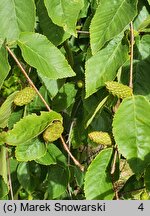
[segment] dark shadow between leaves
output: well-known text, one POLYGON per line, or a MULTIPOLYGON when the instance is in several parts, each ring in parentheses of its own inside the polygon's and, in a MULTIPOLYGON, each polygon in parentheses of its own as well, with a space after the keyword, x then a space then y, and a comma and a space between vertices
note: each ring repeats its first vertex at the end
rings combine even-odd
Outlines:
POLYGON ((128 162, 133 172, 138 176, 144 175, 143 174, 144 172, 147 167, 150 163, 150 153, 148 153, 144 158, 144 160, 142 160, 138 158, 132 158, 128 160, 128 162))
POLYGON ((67 107, 67 94, 63 92, 64 93, 58 93, 54 99, 52 103, 52 107, 55 111, 59 112, 63 110, 67 107))

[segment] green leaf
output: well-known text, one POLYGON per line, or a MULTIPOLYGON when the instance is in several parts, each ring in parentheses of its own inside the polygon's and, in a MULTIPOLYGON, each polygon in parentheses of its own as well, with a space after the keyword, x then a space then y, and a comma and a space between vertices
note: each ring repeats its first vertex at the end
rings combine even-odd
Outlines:
POLYGON ((58 163, 59 165, 63 165, 63 166, 67 164, 66 158, 56 145, 55 145, 51 143, 47 145, 47 153, 42 157, 36 160, 37 163, 45 165, 49 165, 58 163))
POLYGON ((150 144, 149 146, 150 140, 149 132, 150 130, 150 104, 148 100, 143 96, 135 96, 124 99, 116 113, 113 122, 113 134, 116 142, 118 146, 119 151, 128 161, 133 171, 134 172, 140 174, 146 167, 150 161, 150 144))
POLYGON ((94 119, 95 116, 99 110, 98 111, 99 107, 101 111, 100 105, 104 106, 102 105, 103 103, 106 104, 104 103, 106 96, 107 98, 108 92, 107 93, 106 89, 103 88, 101 89, 95 94, 94 94, 86 99, 83 100, 84 114, 84 124, 86 128, 87 128, 94 119), (91 105, 92 103, 92 107, 91 105))
POLYGON ((71 83, 67 83, 62 86, 62 87, 59 91, 59 92, 53 100, 52 104, 54 111, 55 109, 58 113, 59 112, 66 109, 71 106, 71 103, 72 105, 75 101, 75 98, 77 91, 75 88, 75 85, 71 83))
POLYGON ((35 160, 35 162, 40 164, 45 165, 47 166, 52 164, 56 164, 56 161, 54 156, 49 153, 49 151, 47 151, 45 155, 40 158, 35 160))
POLYGON ((81 9, 78 19, 80 18, 84 18, 87 17, 88 11, 90 5, 89 0, 84 0, 84 7, 81 9))
POLYGON ((137 176, 136 175, 132 175, 132 177, 131 175, 125 183, 123 187, 121 188, 120 193, 121 194, 123 195, 123 199, 128 199, 132 200, 131 199, 135 200, 136 199, 137 201, 137 195, 139 200, 139 190, 142 188, 144 188, 144 183, 143 178, 137 178, 137 176))
POLYGON ((102 150, 96 157, 89 166, 85 176, 85 182, 84 187, 85 195, 87 200, 109 200, 113 199, 114 194, 112 186, 111 179, 107 170, 111 157, 112 153, 112 149, 111 148, 107 148, 109 149, 102 150))
POLYGON ((12 185, 14 197, 14 199, 18 199, 18 191, 20 188, 20 184, 17 177, 17 168, 19 163, 18 162, 15 158, 11 157, 10 160, 10 170, 12 185))
POLYGON ((72 167, 74 172, 74 176, 76 180, 77 184, 80 188, 82 187, 84 183, 84 179, 85 175, 83 172, 84 171, 80 171, 82 170, 78 167, 76 166, 74 166, 72 167))
POLYGON ((4 131, 0 133, 0 145, 1 145, 5 144, 5 140, 6 136, 7 133, 4 131))
POLYGON ((63 167, 59 165, 53 165, 49 167, 48 178, 48 191, 47 189, 48 195, 48 199, 55 199, 64 193, 67 187, 69 179, 69 172, 67 168, 65 167, 63 167))
POLYGON ((0 58, 1 62, 0 67, 0 90, 2 86, 4 81, 8 74, 10 70, 10 66, 8 60, 8 54, 4 45, 5 44, 2 44, 1 40, 0 43, 0 58))
POLYGON ((33 0, 19 1, 18 0, 16 1, 9 0, 5 1, 6 0, 1 0, 0 3, 0 27, 1 25, 0 38, 6 39, 5 38, 9 41, 17 40, 19 36, 20 32, 27 31, 34 31, 35 21, 35 5, 33 0))
POLYGON ((137 0, 131 1, 133 0, 116 0, 118 1, 112 0, 108 1, 104 0, 102 0, 99 5, 93 18, 91 23, 90 30, 91 43, 92 53, 94 54, 104 46, 104 44, 115 36, 122 32, 122 31, 131 21, 135 16, 137 12, 136 8, 137 6, 137 0))
POLYGON ((8 187, 3 178, 2 177, 1 175, 0 178, 0 196, 1 200, 2 198, 6 198, 5 197, 8 193, 8 187))
POLYGON ((138 5, 137 10, 138 8, 138 13, 134 20, 134 29, 140 31, 142 26, 146 20, 149 16, 149 11, 147 6, 145 2, 143 1, 139 1, 137 7, 138 5))
POLYGON ((6 128, 4 127, 8 126, 9 117, 10 117, 12 110, 12 104, 15 97, 17 93, 18 92, 15 92, 11 94, 5 101, 0 108, 0 128, 6 128))
POLYGON ((150 26, 150 16, 149 16, 140 24, 139 28, 139 32, 147 31, 146 30, 146 28, 150 26))
POLYGON ((150 43, 150 39, 149 35, 144 35, 137 45, 138 49, 138 55, 137 60, 139 60, 135 62, 134 67, 135 74, 134 79, 134 93, 136 94, 140 94, 146 96, 149 101, 150 99, 150 84, 149 86, 150 81, 149 70, 150 60, 149 51, 150 43))
POLYGON ((24 162, 20 163, 17 169, 17 176, 19 181, 21 185, 29 194, 32 193, 37 187, 39 191, 39 188, 41 183, 45 178, 45 171, 44 167, 43 170, 40 165, 35 163, 36 162, 24 162))
POLYGON ((0 170, 0 174, 3 178, 5 183, 7 184, 7 169, 6 154, 6 147, 2 146, 0 148, 0 159, 1 163, 0 170))
POLYGON ((146 188, 146 190, 150 192, 150 164, 146 169, 145 175, 144 176, 144 180, 146 188))
POLYGON ((14 124, 19 121, 22 117, 24 112, 24 107, 22 108, 23 107, 19 108, 21 107, 18 108, 14 111, 12 112, 9 118, 8 123, 8 128, 9 130, 13 128, 14 124))
MULTIPOLYGON (((27 113, 32 113, 36 111, 36 112, 38 111, 45 110, 45 105, 38 95, 36 95, 34 99, 31 103, 27 104, 27 113)), ((40 93, 48 105, 50 102, 49 95, 47 90, 46 90, 45 86, 41 86, 39 90, 40 93)))
POLYGON ((63 54, 43 35, 37 33, 33 33, 30 32, 26 33, 22 33, 18 41, 18 45, 21 47, 23 57, 27 63, 36 68, 42 75, 51 79, 57 79, 74 76, 75 74, 69 65, 63 54))
POLYGON ((47 9, 49 17, 51 18, 53 22, 59 26, 63 27, 65 31, 75 36, 76 36, 76 24, 78 17, 80 11, 84 5, 84 1, 82 0, 75 0, 77 1, 71 0, 54 0, 56 1, 50 0, 44 0, 45 5, 47 9))
POLYGON ((57 46, 64 42, 66 39, 70 37, 70 34, 64 31, 63 28, 53 23, 49 16, 48 15, 45 5, 43 0, 40 0, 37 5, 37 9, 39 18, 39 23, 44 35, 47 36, 47 37, 53 44, 57 46))
POLYGON ((44 76, 40 73, 38 71, 38 75, 44 84, 46 88, 47 89, 49 94, 50 94, 51 99, 55 97, 57 94, 60 88, 61 88, 65 81, 65 79, 63 79, 53 80, 49 78, 44 76))
POLYGON ((30 141, 23 144, 18 145, 16 148, 15 155, 16 155, 16 159, 19 161, 23 161, 25 162, 41 158, 45 153, 46 155, 46 149, 45 144, 38 139, 36 138, 35 138, 31 140, 30 141))
POLYGON ((108 98, 108 96, 105 96, 107 97, 103 97, 105 98, 101 101, 99 103, 91 117, 87 120, 85 127, 87 128, 91 123, 94 119, 96 115, 96 114, 101 112, 103 107, 105 104, 108 98))
POLYGON ((104 107, 107 105, 105 105, 102 110, 98 110, 100 111, 95 115, 95 117, 91 123, 88 128, 88 132, 97 131, 104 131, 110 133, 111 133, 112 129, 112 113, 107 109, 109 108, 104 107))
POLYGON ((121 34, 120 36, 111 41, 106 48, 103 49, 98 52, 87 61, 86 64, 85 76, 86 80, 86 98, 88 97, 104 86, 105 86, 105 82, 112 80, 116 77, 117 71, 125 62, 129 57, 128 54, 128 46, 124 44, 123 45, 123 41, 121 41, 121 34))
POLYGON ((36 137, 41 133, 55 120, 63 121, 61 115, 53 111, 49 112, 43 112, 45 111, 41 112, 41 115, 32 114, 25 117, 15 124, 13 129, 7 132, 6 141, 7 144, 12 145, 16 145, 21 144, 27 142, 36 137))
POLYGON ((98 6, 101 0, 89 0, 91 5, 92 12, 94 13, 98 6))
POLYGON ((0 159, 1 163, 0 170, 0 198, 1 198, 7 195, 8 193, 8 189, 9 191, 8 187, 7 176, 7 168, 6 153, 6 147, 2 146, 0 148, 0 159))
POLYGON ((48 152, 52 155, 53 155, 53 158, 54 156, 57 162, 57 164, 61 165, 62 166, 68 165, 67 164, 67 160, 65 156, 64 155, 57 146, 53 144, 49 144, 47 148, 48 148, 48 152))

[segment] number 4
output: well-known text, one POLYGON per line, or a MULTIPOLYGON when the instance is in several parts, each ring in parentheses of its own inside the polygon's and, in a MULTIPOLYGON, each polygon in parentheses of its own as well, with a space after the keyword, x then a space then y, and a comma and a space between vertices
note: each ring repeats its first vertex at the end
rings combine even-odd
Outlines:
POLYGON ((143 211, 144 209, 143 203, 141 203, 138 208, 139 210, 143 211))

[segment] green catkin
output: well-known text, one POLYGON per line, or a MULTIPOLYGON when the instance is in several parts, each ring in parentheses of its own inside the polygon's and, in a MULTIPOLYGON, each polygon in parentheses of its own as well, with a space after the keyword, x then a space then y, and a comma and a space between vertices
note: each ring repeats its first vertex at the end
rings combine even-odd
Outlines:
POLYGON ((109 92, 115 96, 117 96, 119 98, 123 99, 132 95, 132 88, 131 88, 126 85, 124 85, 120 83, 113 81, 109 81, 104 84, 106 84, 106 88, 107 88, 109 92))
POLYGON ((62 123, 58 121, 53 122, 44 132, 43 135, 43 139, 47 142, 52 142, 58 139, 59 137, 60 139, 61 133, 62 135, 64 129, 62 123))
POLYGON ((36 94, 35 90, 31 87, 27 87, 17 93, 15 98, 14 100, 14 104, 18 106, 22 106, 27 104, 31 102, 34 98, 36 95, 36 94))
POLYGON ((110 135, 106 132, 98 131, 94 131, 88 134, 89 139, 98 144, 111 146, 112 145, 112 141, 110 135))

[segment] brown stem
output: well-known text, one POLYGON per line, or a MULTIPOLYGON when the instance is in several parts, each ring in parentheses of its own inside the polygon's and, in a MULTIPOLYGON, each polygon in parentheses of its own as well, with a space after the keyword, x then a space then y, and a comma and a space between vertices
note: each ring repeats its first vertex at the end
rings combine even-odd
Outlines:
POLYGON ((114 153, 114 157, 113 162, 111 169, 111 174, 113 175, 115 171, 116 162, 118 153, 118 149, 116 148, 114 153))
POLYGON ((118 150, 116 146, 115 150, 113 162, 111 169, 110 175, 111 174, 113 188, 115 195, 116 200, 119 200, 119 196, 117 188, 115 187, 114 174, 116 166, 116 162, 118 153, 118 150))
POLYGON ((115 199, 118 200, 119 200, 119 195, 117 190, 115 186, 114 175, 111 175, 112 182, 113 190, 115 194, 115 199))
POLYGON ((74 162, 81 170, 82 171, 84 171, 84 166, 81 165, 74 157, 69 150, 69 149, 62 136, 60 138, 62 142, 64 148, 70 156, 74 162))
POLYGON ((29 83, 34 89, 40 98, 41 99, 48 110, 48 111, 52 111, 51 110, 49 106, 45 100, 36 87, 26 72, 21 64, 18 60, 17 58, 8 46, 6 46, 6 48, 15 61, 22 72, 28 81, 29 83))
MULTIPOLYGON (((30 78, 27 74, 26 72, 19 61, 18 60, 17 58, 8 46, 6 46, 6 48, 15 61, 22 72, 28 81, 30 85, 34 88, 36 92, 46 107, 48 111, 51 111, 51 109, 45 100, 36 87, 30 78)), ((69 150, 67 145, 64 140, 62 136, 60 138, 64 147, 64 148, 68 153, 76 165, 77 165, 83 172, 84 168, 74 157, 69 150)))
POLYGON ((130 25, 130 76, 129 87, 133 88, 133 53, 134 39, 134 34, 133 23, 131 20, 130 25))
POLYGON ((117 101, 117 102, 113 108, 113 112, 116 113, 116 111, 117 111, 119 107, 121 102, 119 98, 117 101))

